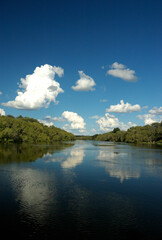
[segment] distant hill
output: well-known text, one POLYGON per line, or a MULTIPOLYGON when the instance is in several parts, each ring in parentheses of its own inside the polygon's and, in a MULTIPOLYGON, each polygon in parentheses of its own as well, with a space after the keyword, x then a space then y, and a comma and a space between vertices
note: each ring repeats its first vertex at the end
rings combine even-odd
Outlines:
POLYGON ((53 126, 47 127, 49 126, 45 126, 37 120, 32 118, 20 116, 16 118, 11 115, 7 115, 9 116, 0 116, 0 141, 1 143, 10 142, 20 143, 24 142, 29 143, 52 143, 55 141, 67 141, 74 140, 75 136, 71 133, 65 131, 59 128, 53 126))

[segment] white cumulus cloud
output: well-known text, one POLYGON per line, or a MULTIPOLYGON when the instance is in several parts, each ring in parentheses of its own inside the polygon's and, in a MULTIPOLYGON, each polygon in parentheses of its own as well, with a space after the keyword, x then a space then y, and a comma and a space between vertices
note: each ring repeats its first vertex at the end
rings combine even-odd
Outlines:
POLYGON ((162 115, 162 107, 156 108, 158 107, 153 107, 153 109, 149 110, 149 113, 152 114, 158 115, 162 115))
POLYGON ((20 81, 19 88, 17 92, 18 95, 16 96, 15 100, 5 103, 1 104, 8 107, 12 107, 18 109, 38 109, 42 107, 48 107, 51 102, 56 102, 56 97, 57 97, 59 93, 63 93, 64 92, 61 88, 59 83, 54 79, 56 74, 60 77, 64 74, 64 70, 60 67, 53 66, 46 64, 38 68, 37 66, 33 73, 34 74, 27 75, 26 78, 21 78, 20 81))
MULTIPOLYGON (((73 129, 84 130, 85 128, 86 123, 85 123, 83 118, 76 113, 67 111, 65 111, 62 113, 62 117, 67 120, 70 124, 70 129, 73 129)), ((67 125, 66 126, 67 128, 67 125)))
POLYGON ((107 71, 107 74, 114 76, 112 77, 117 77, 123 79, 124 81, 133 82, 134 82, 138 80, 136 76, 135 75, 135 71, 128 68, 125 65, 121 64, 120 64, 116 62, 114 62, 110 67, 111 69, 107 71))
POLYGON ((141 120, 143 120, 145 125, 149 125, 155 122, 161 122, 162 120, 162 116, 157 117, 157 115, 151 114, 146 114, 142 115, 138 115, 137 117, 141 120))
POLYGON ((131 124, 133 123, 129 122, 126 124, 122 122, 120 122, 118 118, 113 115, 112 115, 108 113, 106 113, 105 116, 100 118, 100 119, 95 122, 99 124, 99 126, 100 130, 105 132, 106 131, 111 131, 115 128, 118 127, 122 130, 126 130, 131 127, 134 126, 136 126, 136 124, 131 124))
POLYGON ((4 110, 0 108, 0 116, 5 116, 5 111, 4 110))
POLYGON ((137 105, 131 105, 131 104, 127 102, 128 103, 124 103, 123 99, 122 101, 121 99, 120 104, 114 105, 110 105, 110 108, 106 109, 106 112, 110 112, 123 113, 127 113, 140 111, 141 109, 140 105, 136 104, 137 105))
POLYGON ((162 107, 156 108, 158 107, 153 107, 151 110, 150 109, 148 114, 140 115, 136 116, 141 120, 143 120, 145 125, 149 125, 155 122, 161 122, 162 120, 162 115, 161 117, 162 113, 162 107))
POLYGON ((76 86, 72 86, 72 89, 76 91, 93 91, 96 89, 94 88, 93 88, 96 84, 94 80, 90 76, 86 75, 83 71, 78 71, 79 75, 80 75, 80 79, 76 81, 76 86))

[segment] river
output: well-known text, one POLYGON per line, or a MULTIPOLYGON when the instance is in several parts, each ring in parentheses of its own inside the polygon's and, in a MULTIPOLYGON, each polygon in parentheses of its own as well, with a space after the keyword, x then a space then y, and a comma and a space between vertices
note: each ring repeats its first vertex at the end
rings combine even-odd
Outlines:
POLYGON ((56 239, 60 238, 85 239, 101 238, 102 239, 131 239, 154 240, 161 239, 162 233, 162 149, 155 147, 147 146, 139 146, 124 144, 106 142, 88 141, 78 141, 69 143, 58 143, 51 146, 27 145, 0 145, 0 219, 1 233, 6 238, 10 236, 23 239, 56 239))

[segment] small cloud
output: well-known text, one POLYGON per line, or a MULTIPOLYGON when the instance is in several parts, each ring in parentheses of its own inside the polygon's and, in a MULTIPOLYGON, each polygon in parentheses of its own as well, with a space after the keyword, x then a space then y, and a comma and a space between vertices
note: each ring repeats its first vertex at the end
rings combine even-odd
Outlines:
POLYGON ((93 88, 96 84, 94 80, 90 76, 86 75, 83 71, 78 71, 79 75, 80 75, 80 79, 78 81, 77 79, 76 86, 72 86, 72 89, 76 91, 93 91, 96 89, 94 88, 93 88))
POLYGON ((57 103, 56 98, 57 97, 59 93, 63 93, 64 92, 61 88, 59 83, 54 79, 56 74, 60 77, 64 74, 64 70, 60 67, 53 66, 46 64, 44 66, 38 67, 34 70, 33 74, 29 75, 26 76, 26 78, 22 78, 20 79, 20 83, 18 84, 20 89, 17 90, 17 94, 18 94, 15 99, 15 100, 7 102, 8 103, 2 103, 2 105, 18 109, 27 109, 31 110, 34 109, 38 109, 42 107, 46 107, 47 108, 52 101, 56 103, 57 103))
POLYGON ((114 105, 110 105, 110 108, 106 109, 106 112, 110 112, 121 113, 127 113, 140 111, 141 109, 140 105, 136 104, 137 105, 132 105, 129 103, 124 103, 123 99, 122 101, 121 99, 120 104, 114 105))
POLYGON ((104 103, 109 101, 106 99, 102 99, 101 98, 100 102, 104 103))
POLYGON ((38 119, 38 121, 44 125, 50 127, 48 126, 53 126, 53 122, 52 122, 45 120, 38 119))
POLYGON ((51 116, 46 116, 45 119, 51 119, 51 116))
POLYGON ((2 92, 0 90, 0 95, 2 95, 2 92))
POLYGON ((97 115, 94 116, 90 117, 90 119, 99 119, 101 117, 97 115))
POLYGON ((96 133, 97 132, 96 129, 92 128, 91 131, 92 133, 96 133))
POLYGON ((144 107, 141 108, 143 109, 148 109, 148 106, 144 106, 144 107))
POLYGON ((150 115, 151 114, 158 115, 162 115, 162 107, 156 108, 158 107, 153 107, 153 109, 149 110, 150 115))
MULTIPOLYGON (((76 113, 67 111, 65 111, 62 113, 62 117, 67 120, 70 124, 70 129, 85 130, 85 127, 86 123, 85 123, 83 118, 76 113)), ((66 125, 66 129, 68 127, 67 123, 66 125)), ((65 128, 65 125, 64 126, 65 128)))
POLYGON ((38 119, 39 122, 42 123, 47 126, 52 126, 55 124, 53 123, 57 121, 62 122, 66 120, 62 117, 54 117, 52 118, 51 116, 47 116, 43 119, 38 119))
POLYGON ((46 120, 53 122, 58 121, 59 122, 63 122, 65 120, 61 117, 56 117, 46 116, 45 119, 46 120))
POLYGON ((0 108, 0 116, 5 116, 5 111, 4 110, 0 108))
POLYGON ((135 71, 128 68, 125 65, 121 64, 120 64, 116 62, 114 62, 110 67, 111 69, 107 71, 107 74, 112 76, 115 77, 121 78, 122 80, 130 82, 134 82, 138 80, 136 76, 135 75, 135 71))
POLYGON ((85 133, 87 131, 84 129, 80 129, 79 132, 81 133, 85 133))

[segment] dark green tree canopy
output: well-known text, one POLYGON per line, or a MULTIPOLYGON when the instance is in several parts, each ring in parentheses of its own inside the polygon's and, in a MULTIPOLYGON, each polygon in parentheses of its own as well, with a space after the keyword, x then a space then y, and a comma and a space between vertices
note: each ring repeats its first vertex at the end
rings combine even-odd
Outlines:
POLYGON ((132 127, 126 131, 120 131, 120 129, 118 128, 113 128, 115 129, 111 132, 106 133, 97 135, 98 136, 93 136, 93 139, 101 141, 112 141, 117 142, 136 143, 155 143, 162 144, 162 122, 160 123, 152 123, 151 125, 141 126, 132 127))
POLYGON ((121 130, 117 127, 118 128, 114 128, 112 132, 115 133, 121 130))
POLYGON ((10 116, 0 116, 0 141, 1 143, 10 142, 23 143, 21 142, 32 143, 52 143, 55 141, 63 141, 74 140, 75 136, 71 133, 69 133, 65 131, 55 127, 54 126, 50 127, 45 126, 37 120, 32 118, 19 116, 20 117, 14 118, 15 117, 8 115, 10 116))

